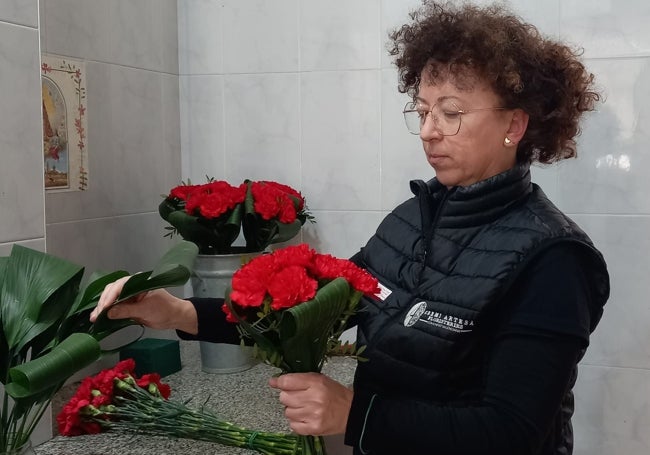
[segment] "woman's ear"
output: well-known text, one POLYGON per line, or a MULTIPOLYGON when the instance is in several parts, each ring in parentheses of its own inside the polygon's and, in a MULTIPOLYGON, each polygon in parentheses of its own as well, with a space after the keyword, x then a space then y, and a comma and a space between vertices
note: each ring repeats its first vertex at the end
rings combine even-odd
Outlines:
POLYGON ((529 116, 526 112, 521 109, 515 109, 512 111, 512 115, 509 127, 506 134, 506 137, 509 141, 509 143, 517 144, 523 137, 526 131, 528 123, 529 116))

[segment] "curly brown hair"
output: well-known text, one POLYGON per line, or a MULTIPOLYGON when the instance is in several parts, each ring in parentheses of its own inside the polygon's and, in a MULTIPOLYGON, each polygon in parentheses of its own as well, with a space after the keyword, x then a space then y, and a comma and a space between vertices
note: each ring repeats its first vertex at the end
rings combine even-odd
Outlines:
POLYGON ((594 77, 580 61, 581 51, 542 36, 534 26, 527 23, 501 5, 494 5, 483 8, 467 4, 458 5, 425 1, 420 9, 411 13, 412 22, 390 33, 391 43, 390 52, 399 71, 399 91, 414 97, 418 91, 423 69, 428 69, 432 81, 450 80, 461 89, 470 87, 475 78, 485 81, 501 99, 505 107, 523 109, 529 116, 528 128, 518 147, 517 162, 531 162, 549 163, 576 156, 576 143, 574 138, 580 134, 579 120, 583 112, 593 110, 600 96, 593 86, 594 77))

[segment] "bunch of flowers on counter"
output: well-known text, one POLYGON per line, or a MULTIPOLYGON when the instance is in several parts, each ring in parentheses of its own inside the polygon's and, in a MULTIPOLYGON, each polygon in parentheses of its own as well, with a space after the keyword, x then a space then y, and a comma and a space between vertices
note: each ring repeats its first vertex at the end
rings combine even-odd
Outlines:
POLYGON ((75 394, 63 408, 56 418, 60 434, 67 436, 76 436, 84 434, 94 434, 106 431, 121 432, 174 437, 208 441, 236 447, 247 448, 264 454, 295 455, 300 453, 297 449, 297 436, 289 434, 251 431, 222 420, 217 416, 204 408, 193 410, 185 404, 169 400, 171 391, 169 386, 160 381, 160 377, 157 373, 145 374, 138 378, 134 373, 135 363, 131 358, 118 363, 114 368, 105 370, 93 377, 87 377, 81 383, 75 394))
MULTIPOLYGON (((370 274, 349 260, 318 253, 305 244, 290 246, 252 259, 233 275, 231 292, 227 294, 223 309, 229 321, 237 323, 242 336, 252 338, 255 342, 255 352, 260 359, 281 369, 283 373, 310 372, 320 372, 328 356, 340 346, 340 336, 346 328, 349 317, 355 314, 361 295, 374 296, 379 293, 378 281, 370 274)), ((322 437, 298 436, 301 453, 307 455, 324 454, 322 437)), ((347 355, 359 356, 364 348, 354 348, 347 355)))
POLYGON ((303 224, 308 220, 313 222, 313 218, 307 209, 305 200, 302 194, 289 186, 272 181, 254 181, 246 180, 238 186, 208 178, 208 182, 200 185, 184 184, 173 188, 159 206, 159 212, 162 218, 170 224, 168 236, 179 235, 184 239, 198 245, 200 254, 228 254, 236 252, 263 252, 269 245, 290 240, 298 234, 303 224), (247 245, 241 249, 231 246, 239 235, 242 230, 247 245))

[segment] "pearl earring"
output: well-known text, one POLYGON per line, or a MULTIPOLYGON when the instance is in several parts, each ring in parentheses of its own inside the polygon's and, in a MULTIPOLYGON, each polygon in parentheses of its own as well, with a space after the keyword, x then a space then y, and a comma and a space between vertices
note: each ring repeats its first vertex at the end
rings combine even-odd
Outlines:
POLYGON ((504 145, 508 146, 512 144, 512 141, 507 137, 505 137, 504 141, 504 145))

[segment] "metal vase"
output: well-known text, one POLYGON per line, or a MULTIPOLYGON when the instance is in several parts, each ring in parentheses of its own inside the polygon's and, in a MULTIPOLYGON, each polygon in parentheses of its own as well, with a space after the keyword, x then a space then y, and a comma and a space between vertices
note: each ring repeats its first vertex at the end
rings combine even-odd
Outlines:
MULTIPOLYGON (((204 297, 223 298, 231 282, 233 273, 254 257, 263 253, 243 253, 219 255, 198 255, 195 261, 191 282, 194 297, 204 297)), ((222 374, 240 372, 251 368, 256 362, 253 356, 253 351, 251 347, 243 347, 237 344, 215 343, 200 341, 201 367, 204 372, 222 374)))

